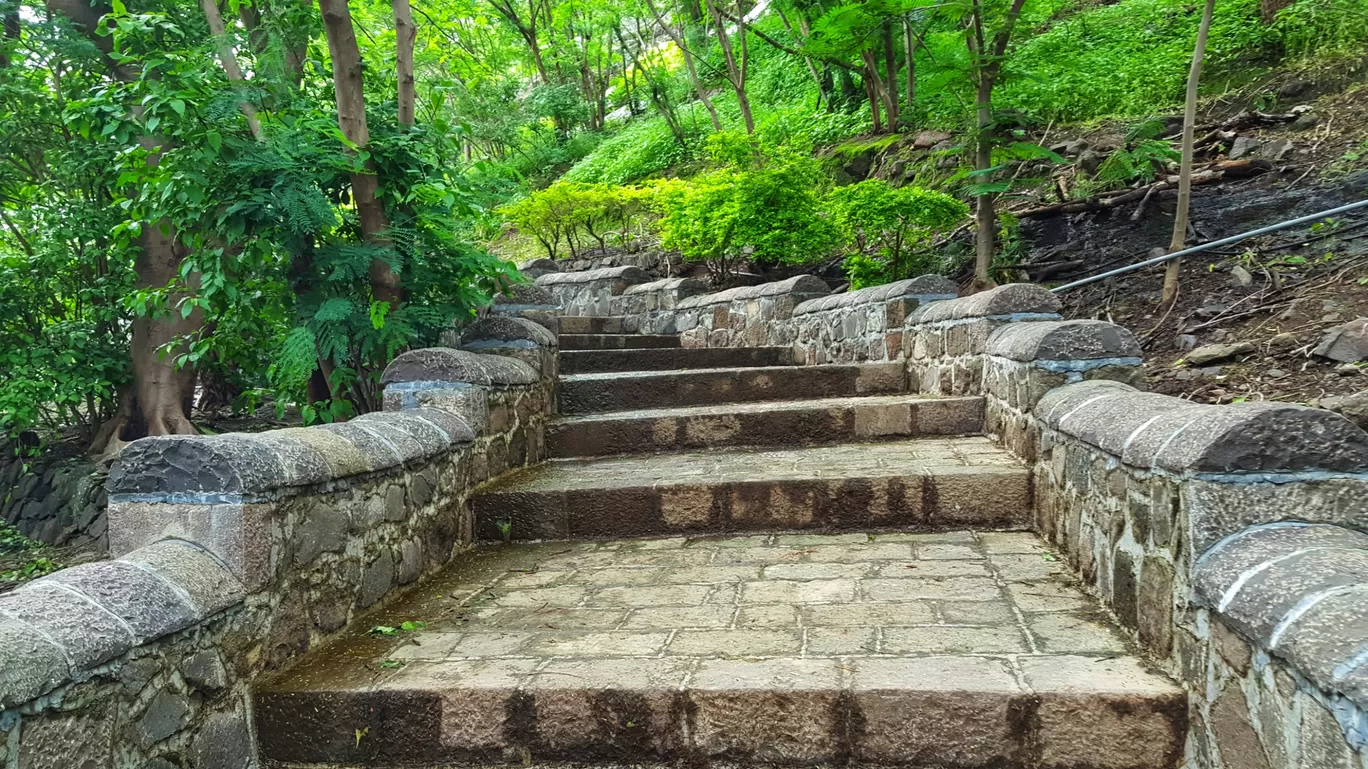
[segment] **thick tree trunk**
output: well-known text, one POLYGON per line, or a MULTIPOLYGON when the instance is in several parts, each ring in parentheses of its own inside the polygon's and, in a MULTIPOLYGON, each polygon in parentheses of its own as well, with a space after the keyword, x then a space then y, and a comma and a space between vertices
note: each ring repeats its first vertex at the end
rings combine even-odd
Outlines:
MULTIPOLYGON (((218 8, 216 0, 200 0, 211 34, 215 37, 222 67, 228 79, 234 83, 241 83, 245 80, 232 45, 226 34, 226 27, 218 8)), ((239 106, 245 117, 253 137, 258 141, 264 141, 264 134, 254 105, 244 99, 239 106)))
POLYGON ((399 123, 403 126, 410 127, 414 125, 416 109, 416 86, 414 68, 414 46, 416 38, 416 27, 413 21, 409 0, 391 0, 395 25, 396 35, 397 110, 399 123))
MULTIPOLYGON (((365 105, 362 63, 347 0, 319 0, 331 57, 339 127, 344 135, 357 150, 367 148, 369 141, 365 105)), ((352 193, 364 241, 382 247, 389 246, 389 223, 382 204, 377 197, 378 181, 373 163, 367 161, 364 172, 352 174, 352 193)), ((370 262, 369 277, 373 297, 396 308, 401 299, 399 277, 385 260, 377 258, 370 262)))
MULTIPOLYGON (((131 323, 130 359, 134 384, 121 392, 119 411, 97 431, 90 447, 94 453, 116 453, 126 441, 148 435, 193 434, 197 432, 189 419, 195 373, 189 365, 177 370, 175 363, 178 347, 163 351, 168 344, 198 331, 204 324, 200 310, 182 316, 180 303, 191 294, 191 290, 173 291, 168 298, 168 315, 136 317, 131 323)), ((174 228, 167 222, 143 222, 138 239, 138 253, 134 262, 135 287, 143 289, 164 287, 179 279, 181 263, 185 255, 174 228)), ((92 5, 82 0, 48 0, 47 9, 52 14, 65 16, 105 54, 112 52, 112 38, 97 31, 111 7, 101 4, 92 5)), ((135 65, 116 65, 111 58, 109 65, 114 78, 128 82, 136 79, 140 73, 135 65)), ((160 162, 159 141, 150 135, 140 138, 140 144, 150 152, 146 162, 151 166, 160 162)), ((141 107, 132 107, 136 115, 141 107)))
MULTIPOLYGON (((1205 49, 1213 17, 1215 0, 1206 0, 1191 63, 1187 85, 1182 140, 1182 152, 1174 226, 1169 248, 1170 253, 1182 250, 1185 245, 1188 226, 1191 188, 1197 102, 1197 95, 1205 49)), ((1161 307, 1169 307, 1176 301, 1180 285, 1181 259, 1173 259, 1167 264, 1161 298, 1161 307)))

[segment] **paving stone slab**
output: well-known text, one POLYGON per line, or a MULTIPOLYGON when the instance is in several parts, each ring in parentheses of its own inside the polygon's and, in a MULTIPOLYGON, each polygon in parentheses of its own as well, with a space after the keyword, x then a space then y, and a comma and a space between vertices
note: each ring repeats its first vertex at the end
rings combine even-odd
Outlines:
POLYGON ((873 395, 865 396, 620 411, 561 418, 548 426, 547 443, 552 457, 584 457, 657 451, 675 451, 742 446, 787 447, 926 436, 976 435, 982 430, 984 402, 980 397, 930 397, 911 395, 873 395))
POLYGON ((792 365, 794 361, 793 349, 789 347, 715 348, 689 348, 666 347, 660 348, 568 350, 560 353, 560 372, 566 374, 602 373, 634 371, 648 371, 792 365))
POLYGON ((651 348, 680 348, 679 336, 669 335, 624 334, 575 334, 561 333, 558 338, 560 349, 567 351, 638 349, 651 348))
POLYGON ((567 761, 731 765, 860 763, 917 767, 1090 767, 1098 769, 1171 769, 1181 758, 1186 712, 1182 688, 1144 666, 1123 642, 1102 649, 1085 635, 1054 632, 1050 644, 1039 644, 1041 621, 1114 633, 1068 574, 1005 577, 1003 567, 1025 557, 1054 558, 1033 534, 959 531, 947 534, 856 532, 828 535, 804 533, 501 545, 479 547, 422 589, 368 617, 365 627, 423 620, 423 629, 391 638, 357 627, 257 690, 255 711, 263 758, 274 765, 374 766, 567 761), (939 599, 916 598, 931 580, 906 566, 957 563, 987 567, 987 575, 945 577, 939 599), (1043 613, 1013 598, 1025 588, 1078 601, 1085 610, 1067 615, 1043 613))
POLYGON ((568 375, 560 377, 560 413, 568 415, 619 411, 625 408, 652 409, 750 402, 771 402, 847 396, 906 393, 906 372, 900 363, 807 366, 753 367, 568 375))
POLYGON ((569 539, 777 529, 848 529, 905 527, 918 529, 987 528, 1026 528, 1030 521, 1029 473, 1016 459, 984 438, 949 438, 776 450, 746 450, 664 454, 585 460, 557 460, 505 475, 472 498, 477 536, 484 539, 569 539))

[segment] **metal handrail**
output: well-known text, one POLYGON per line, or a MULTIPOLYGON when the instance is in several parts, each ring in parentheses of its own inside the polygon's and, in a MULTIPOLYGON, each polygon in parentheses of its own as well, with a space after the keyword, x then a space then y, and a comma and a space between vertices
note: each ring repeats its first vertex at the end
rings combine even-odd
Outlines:
POLYGON ((1149 259, 1084 278, 1050 289, 1056 293, 1097 282, 1115 276, 1162 263, 1191 254, 1198 253, 1261 235, 1320 220, 1368 206, 1368 200, 1363 200, 1358 202, 1264 227, 1149 259))

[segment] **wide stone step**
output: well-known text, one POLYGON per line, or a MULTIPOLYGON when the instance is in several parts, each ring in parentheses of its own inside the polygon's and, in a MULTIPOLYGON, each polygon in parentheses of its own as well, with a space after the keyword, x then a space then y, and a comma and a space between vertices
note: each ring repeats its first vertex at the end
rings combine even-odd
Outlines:
POLYGON ((617 334, 630 333, 636 330, 632 322, 622 316, 559 316, 558 321, 559 333, 575 335, 592 334, 617 334))
POLYGON ((604 350, 569 350, 561 352, 559 357, 561 374, 572 374, 747 367, 792 365, 794 361, 792 347, 756 347, 752 348, 671 348, 604 350))
POLYGON ((1187 710, 1184 690, 1142 663, 1034 534, 964 533, 804 535, 491 546, 459 557, 457 564, 402 601, 389 605, 254 693, 253 711, 263 759, 270 766, 380 767, 542 763, 722 766, 894 765, 917 768, 1174 769, 1182 759, 1187 710), (426 623, 412 632, 372 633, 371 627, 401 628, 412 620, 426 623))
POLYGON ((619 334, 571 334, 561 333, 558 338, 560 350, 604 350, 677 348, 681 345, 679 337, 671 335, 619 334))
POLYGON ((948 438, 779 450, 736 450, 581 460, 556 460, 507 474, 481 489, 472 499, 477 538, 486 539, 584 539, 679 533, 889 527, 929 530, 966 527, 1023 528, 1030 524, 1030 474, 1017 460, 985 438, 948 438))
POLYGON ((794 400, 906 392, 906 372, 902 364, 894 363, 732 368, 569 375, 560 378, 560 413, 568 415, 618 411, 630 408, 649 409, 749 402, 794 400))
POLYGON ((982 397, 931 397, 911 395, 887 395, 622 411, 560 418, 548 426, 547 443, 552 457, 587 457, 659 451, 676 451, 728 447, 793 447, 894 438, 974 435, 982 431, 985 406, 982 397))

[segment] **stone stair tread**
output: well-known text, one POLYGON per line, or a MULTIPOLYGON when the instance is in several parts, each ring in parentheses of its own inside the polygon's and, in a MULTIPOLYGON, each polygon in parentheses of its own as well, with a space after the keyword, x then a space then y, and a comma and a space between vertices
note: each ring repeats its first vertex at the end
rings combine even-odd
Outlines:
POLYGON ((942 396, 922 394, 894 394, 890 395, 870 395, 840 396, 794 400, 731 403, 700 406, 690 406, 636 409, 626 409, 619 411, 560 416, 553 419, 552 424, 574 424, 618 420, 632 418, 648 419, 677 418, 703 414, 722 416, 733 414, 751 414, 831 408, 842 408, 860 405, 869 406, 947 402, 951 401, 966 402, 982 401, 981 396, 942 396))
POLYGON ((854 444, 782 449, 732 449, 713 451, 675 452, 626 457, 557 459, 507 473, 481 490, 481 494, 505 491, 561 490, 642 486, 654 487, 711 483, 886 477, 940 473, 962 475, 982 468, 1021 473, 1028 472, 1018 459, 986 438, 965 437, 941 439, 919 439, 870 444, 854 444))
POLYGON ((381 609, 281 676, 258 685, 255 715, 264 759, 286 765, 383 766, 463 762, 631 760, 809 764, 850 761, 923 767, 1088 766, 1097 769, 1174 766, 1182 751, 1187 696, 1179 686, 1146 666, 1059 560, 1033 534, 960 531, 937 533, 768 534, 761 536, 654 539, 486 546, 466 555, 418 591, 381 609), (415 620, 426 626, 391 636, 366 631, 415 620))
POLYGON ((679 347, 584 350, 565 350, 560 353, 561 372, 565 375, 620 371, 660 371, 728 367, 769 367, 793 364, 793 348, 770 346, 739 348, 687 348, 679 347))
POLYGON ((559 346, 562 351, 584 351, 634 349, 669 349, 680 348, 680 338, 674 335, 653 335, 622 333, 608 333, 574 334, 561 333, 558 337, 559 346))

